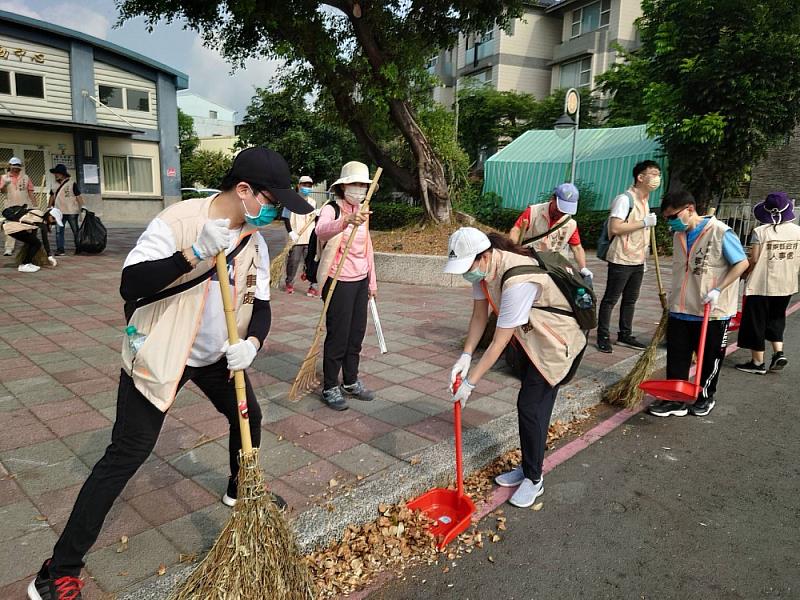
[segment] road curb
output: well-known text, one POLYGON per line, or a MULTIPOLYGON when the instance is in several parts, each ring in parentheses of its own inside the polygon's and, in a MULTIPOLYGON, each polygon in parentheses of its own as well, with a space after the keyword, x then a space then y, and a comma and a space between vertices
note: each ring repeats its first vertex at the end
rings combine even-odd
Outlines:
MULTIPOLYGON (((413 497, 433 487, 447 484, 454 478, 452 438, 429 447, 418 454, 419 461, 416 465, 406 464, 358 486, 333 499, 324 507, 315 507, 304 512, 290 523, 295 532, 301 552, 307 553, 338 540, 349 525, 360 525, 373 520, 381 503, 393 504, 413 497)), ((505 452, 519 446, 517 415, 513 412, 463 433, 464 469, 466 473, 480 469, 505 452)), ((603 390, 615 383, 630 370, 641 355, 637 354, 621 361, 612 367, 564 386, 560 391, 551 420, 570 420, 580 416, 587 409, 601 402, 603 390)), ((167 575, 145 581, 118 596, 118 600, 144 600, 164 598, 171 589, 189 575, 194 565, 186 565, 173 569, 167 575)), ((666 350, 658 348, 654 369, 664 368, 666 360, 666 350)))

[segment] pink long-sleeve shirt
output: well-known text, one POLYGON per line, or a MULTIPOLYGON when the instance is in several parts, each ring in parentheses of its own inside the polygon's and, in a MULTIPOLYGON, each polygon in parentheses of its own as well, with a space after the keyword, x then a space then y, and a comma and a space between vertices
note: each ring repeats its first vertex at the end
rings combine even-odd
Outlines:
MULTIPOLYGON (((368 221, 359 226, 352 245, 346 257, 339 280, 344 281, 358 281, 369 277, 369 289, 372 293, 377 291, 376 277, 374 263, 374 254, 369 234, 368 221)), ((321 210, 319 220, 315 228, 316 234, 320 241, 326 242, 338 234, 345 232, 341 239, 340 246, 331 265, 328 276, 333 276, 340 260, 342 252, 352 229, 352 225, 347 225, 344 220, 345 216, 358 211, 360 207, 351 205, 347 202, 340 202, 340 217, 336 220, 333 207, 327 205, 321 210)))

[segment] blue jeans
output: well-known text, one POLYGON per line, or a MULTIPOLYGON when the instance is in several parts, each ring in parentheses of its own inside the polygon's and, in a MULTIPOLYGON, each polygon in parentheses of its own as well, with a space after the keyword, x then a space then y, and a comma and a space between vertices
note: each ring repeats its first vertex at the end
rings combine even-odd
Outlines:
MULTIPOLYGON (((72 231, 76 250, 78 245, 78 214, 63 214, 63 221, 69 224, 72 231)), ((65 230, 66 226, 56 226, 56 251, 59 253, 65 253, 65 230)))

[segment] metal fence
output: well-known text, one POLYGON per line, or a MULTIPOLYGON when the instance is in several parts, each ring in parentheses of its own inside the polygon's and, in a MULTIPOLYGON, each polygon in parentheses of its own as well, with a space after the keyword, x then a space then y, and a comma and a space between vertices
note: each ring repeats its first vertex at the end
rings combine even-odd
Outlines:
POLYGON ((739 238, 743 245, 749 245, 749 240, 751 232, 755 225, 753 216, 751 200, 744 198, 732 198, 723 200, 716 214, 716 218, 731 227, 739 238))

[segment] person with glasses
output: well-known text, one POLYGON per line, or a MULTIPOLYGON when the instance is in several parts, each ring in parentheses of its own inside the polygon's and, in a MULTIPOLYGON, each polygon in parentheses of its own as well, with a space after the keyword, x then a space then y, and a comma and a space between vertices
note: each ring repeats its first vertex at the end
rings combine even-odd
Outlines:
POLYGON ((738 281, 749 265, 745 252, 739 239, 730 227, 713 217, 698 214, 695 198, 688 191, 669 192, 662 199, 661 212, 674 233, 673 250, 672 283, 666 336, 667 344, 666 378, 688 380, 693 353, 698 348, 705 306, 710 305, 710 314, 701 370, 701 390, 694 404, 670 401, 656 401, 648 409, 649 413, 659 417, 692 415, 707 416, 715 406, 715 396, 721 365, 726 352, 728 325, 731 317, 737 312, 738 298, 738 281))
MULTIPOLYGON (((79 600, 84 557, 97 538, 107 514, 129 480, 149 456, 156 443, 166 415, 183 385, 192 380, 230 424, 229 453, 230 479, 221 501, 231 507, 237 502, 238 453, 241 447, 234 382, 229 371, 248 369, 262 347, 271 325, 268 248, 258 229, 275 220, 283 206, 300 214, 312 211, 306 200, 292 189, 288 165, 281 155, 265 148, 249 148, 239 152, 222 183, 221 192, 209 198, 195 198, 169 206, 151 222, 123 263, 120 289, 131 328, 123 342, 121 371, 117 399, 117 416, 111 436, 111 442, 82 487, 66 525, 51 554, 28 589, 29 598, 79 600), (235 314, 240 341, 230 346, 214 261, 222 251, 227 257, 229 277, 234 294, 235 314)), ((245 372, 247 406, 253 447, 260 446, 261 409, 245 372)))

